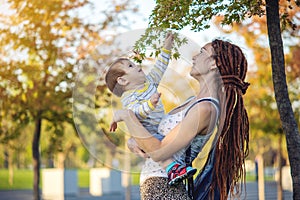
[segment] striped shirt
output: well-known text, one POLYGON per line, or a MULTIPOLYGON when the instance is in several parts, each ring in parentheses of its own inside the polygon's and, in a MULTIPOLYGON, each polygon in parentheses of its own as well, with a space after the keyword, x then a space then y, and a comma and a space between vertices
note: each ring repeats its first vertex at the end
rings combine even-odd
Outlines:
MULTIPOLYGON (((163 48, 160 53, 158 57, 154 66, 146 77, 146 81, 143 88, 139 89, 129 90, 123 93, 121 100, 123 107, 132 110, 142 124, 149 132, 155 136, 158 132, 158 126, 165 113, 163 105, 160 98, 155 108, 150 101, 151 96, 157 92, 157 88, 168 65, 170 58, 170 51, 163 48)), ((157 139, 162 139, 161 137, 157 139)))

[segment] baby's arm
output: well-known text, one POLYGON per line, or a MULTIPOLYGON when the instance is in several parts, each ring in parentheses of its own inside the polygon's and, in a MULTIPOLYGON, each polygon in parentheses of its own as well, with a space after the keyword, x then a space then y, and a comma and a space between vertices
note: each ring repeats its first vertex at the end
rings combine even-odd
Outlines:
MULTIPOLYGON (((149 114, 151 112, 154 110, 158 102, 157 98, 155 96, 151 101, 153 95, 152 94, 151 99, 141 102, 135 102, 125 107, 128 109, 132 111, 138 119, 138 120, 145 119, 149 114), (153 103, 151 102, 153 101, 153 103)), ((117 128, 117 121, 114 119, 113 119, 111 124, 110 125, 110 131, 115 131, 117 128)))
POLYGON ((151 82, 159 84, 160 80, 161 82, 162 77, 166 70, 169 63, 171 53, 170 51, 172 47, 173 43, 174 36, 171 32, 167 33, 167 34, 163 48, 161 49, 161 53, 159 54, 153 69, 152 68, 147 77, 151 82))
MULTIPOLYGON (((156 107, 161 95, 161 93, 154 93, 149 100, 141 102, 142 101, 135 101, 125 106, 126 108, 132 110, 136 116, 139 120, 144 119, 149 115, 149 113, 153 111, 156 107)), ((114 118, 112 121, 113 121, 110 126, 110 131, 115 131, 117 128, 117 123, 114 118)))
POLYGON ((144 119, 156 108, 158 102, 161 95, 160 93, 154 93, 150 98, 149 100, 140 101, 136 101, 126 106, 126 108, 132 110, 135 114, 139 120, 144 119))

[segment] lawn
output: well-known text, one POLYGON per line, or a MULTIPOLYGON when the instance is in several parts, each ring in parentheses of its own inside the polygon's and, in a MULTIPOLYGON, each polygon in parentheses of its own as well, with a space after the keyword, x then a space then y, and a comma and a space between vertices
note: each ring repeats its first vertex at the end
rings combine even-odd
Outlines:
MULTIPOLYGON (((32 189, 33 185, 33 171, 28 169, 22 169, 14 170, 14 176, 13 185, 10 185, 8 181, 8 170, 6 169, 0 169, 0 190, 6 190, 27 189, 32 189)), ((89 170, 87 169, 79 169, 78 171, 77 169, 78 182, 78 186, 81 188, 85 188, 89 187, 89 170)), ((137 185, 139 181, 139 175, 137 174, 133 174, 132 177, 132 184, 133 184, 137 185)), ((41 178, 40 183, 40 187, 42 187, 42 173, 40 177, 41 178)))
MULTIPOLYGON (((33 185, 33 171, 28 169, 22 169, 14 170, 14 174, 13 185, 10 185, 8 181, 8 170, 4 169, 0 169, 0 190, 5 190, 24 189, 32 189, 33 185)), ((83 188, 89 186, 89 170, 78 170, 78 186, 83 188)), ((39 177, 41 178, 40 183, 40 187, 42 187, 42 175, 39 177)))
POLYGON ((8 170, 4 169, 0 169, 0 189, 3 190, 22 189, 31 189, 33 186, 33 174, 31 170, 14 170, 14 174, 13 185, 10 185, 8 179, 9 175, 8 174, 8 170))

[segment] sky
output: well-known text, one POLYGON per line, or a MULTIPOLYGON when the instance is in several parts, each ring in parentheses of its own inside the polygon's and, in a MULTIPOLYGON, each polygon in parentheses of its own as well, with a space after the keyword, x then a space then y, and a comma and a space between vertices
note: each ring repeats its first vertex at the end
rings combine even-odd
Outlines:
MULTIPOLYGON (((233 43, 239 45, 244 52, 248 60, 249 68, 254 68, 253 60, 253 56, 245 44, 243 37, 236 34, 226 34, 221 32, 213 25, 208 29, 200 32, 196 32, 186 29, 179 31, 179 33, 185 36, 194 42, 201 46, 202 46, 216 38, 220 38, 231 41, 233 43)), ((130 25, 131 31, 137 29, 143 29, 147 28, 148 24, 148 18, 155 6, 155 0, 133 0, 133 3, 138 6, 139 12, 138 10, 139 15, 132 15, 132 19, 128 14, 128 21, 136 21, 130 25)), ((94 3, 96 11, 98 8, 101 13, 101 9, 105 9, 105 2, 107 5, 107 0, 89 0, 94 3)), ((117 2, 117 0, 113 0, 117 2)))

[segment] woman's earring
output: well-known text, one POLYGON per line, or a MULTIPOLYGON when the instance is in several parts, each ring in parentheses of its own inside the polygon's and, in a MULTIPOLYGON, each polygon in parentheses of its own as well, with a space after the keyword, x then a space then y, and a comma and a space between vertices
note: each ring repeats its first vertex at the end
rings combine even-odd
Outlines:
POLYGON ((210 68, 211 71, 215 71, 219 69, 215 66, 214 66, 210 68))

